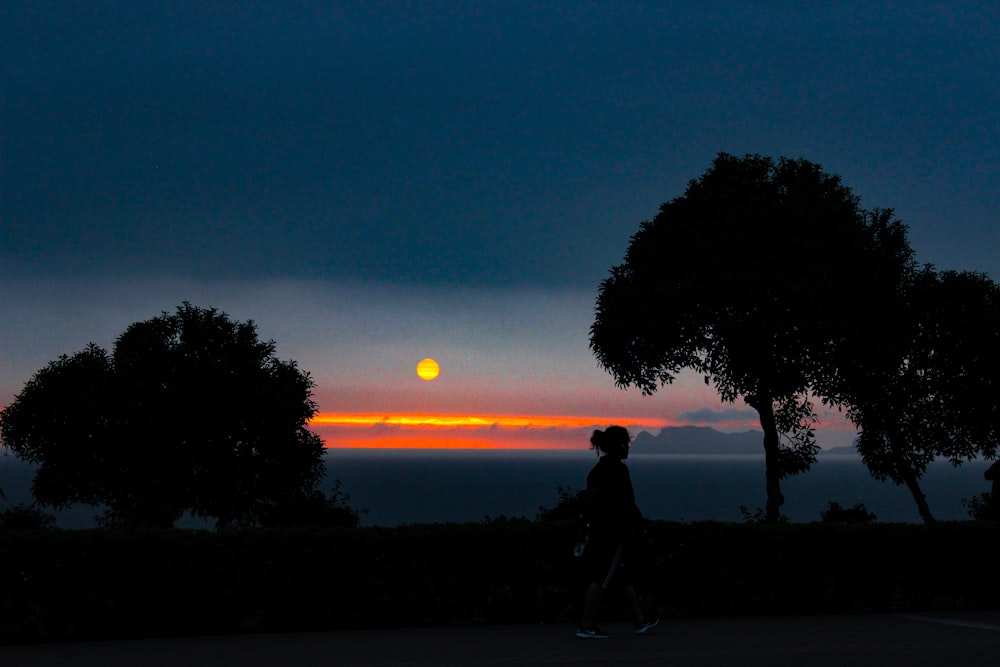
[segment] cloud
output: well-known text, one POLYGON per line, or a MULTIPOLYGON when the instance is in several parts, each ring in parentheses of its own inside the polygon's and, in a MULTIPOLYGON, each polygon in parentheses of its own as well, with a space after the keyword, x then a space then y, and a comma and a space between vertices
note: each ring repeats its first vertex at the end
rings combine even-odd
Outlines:
POLYGON ((687 422, 698 425, 708 424, 719 425, 738 425, 759 426, 759 417, 753 409, 730 408, 716 409, 703 407, 685 411, 678 415, 678 421, 687 422))

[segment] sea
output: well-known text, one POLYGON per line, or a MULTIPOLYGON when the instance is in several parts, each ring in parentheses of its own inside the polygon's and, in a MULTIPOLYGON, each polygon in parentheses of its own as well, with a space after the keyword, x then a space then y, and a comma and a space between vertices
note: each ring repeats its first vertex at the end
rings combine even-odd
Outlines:
MULTIPOLYGON (((329 478, 339 480, 353 507, 366 509, 362 525, 388 525, 477 521, 504 516, 534 518, 542 507, 552 507, 559 501, 559 487, 579 490, 585 487, 587 474, 596 462, 594 451, 512 450, 330 450, 329 478)), ((640 510, 647 518, 684 522, 713 520, 739 523, 766 503, 764 455, 704 455, 632 454, 627 461, 640 510)), ((792 522, 817 522, 832 501, 845 508, 861 504, 883 522, 922 522, 911 494, 906 487, 873 479, 858 456, 822 455, 809 472, 783 480, 782 492, 786 500, 781 512, 792 522)), ((920 482, 936 519, 961 521, 970 517, 962 502, 991 489, 983 475, 988 463, 974 460, 956 468, 944 460, 932 464, 920 482)))
MULTIPOLYGON (((530 450, 466 450, 332 449, 327 451, 327 476, 322 485, 327 492, 338 479, 341 491, 350 495, 349 505, 362 511, 361 524, 367 526, 479 521, 504 517, 535 518, 540 509, 557 505, 560 487, 574 491, 585 488, 587 473, 597 460, 594 451, 530 450)), ((683 522, 708 521, 740 522, 766 504, 763 455, 706 455, 632 454, 627 461, 640 510, 647 518, 683 522)), ((817 522, 832 501, 847 509, 861 503, 882 522, 921 523, 912 495, 905 487, 873 479, 857 455, 822 455, 809 472, 784 479, 781 489, 786 500, 781 512, 792 522, 817 522)), ((962 501, 991 490, 983 475, 988 463, 976 460, 957 467, 942 461, 932 464, 920 482, 936 519, 963 520, 970 518, 962 501)), ((0 486, 8 504, 30 501, 30 468, 9 455, 0 457, 0 486)), ((55 513, 58 527, 70 529, 93 527, 94 508, 78 506, 55 513)), ((182 527, 206 527, 205 522, 188 516, 179 523, 182 527)))

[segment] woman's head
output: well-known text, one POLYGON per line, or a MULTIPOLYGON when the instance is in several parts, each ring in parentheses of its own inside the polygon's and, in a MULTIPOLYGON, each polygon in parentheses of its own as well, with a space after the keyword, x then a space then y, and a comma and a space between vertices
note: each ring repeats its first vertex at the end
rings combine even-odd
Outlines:
POLYGON ((629 449, 630 437, 626 429, 620 426, 614 425, 603 431, 599 430, 595 430, 590 439, 591 447, 606 454, 622 459, 627 458, 629 449))

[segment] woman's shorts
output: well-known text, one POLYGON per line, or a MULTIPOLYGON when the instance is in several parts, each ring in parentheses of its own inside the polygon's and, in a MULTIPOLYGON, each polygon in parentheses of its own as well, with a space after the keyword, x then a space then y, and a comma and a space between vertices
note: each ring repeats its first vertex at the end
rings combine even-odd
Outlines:
POLYGON ((628 549, 624 544, 612 542, 598 542, 592 541, 587 546, 583 555, 583 563, 586 575, 589 581, 604 588, 611 586, 621 586, 633 583, 628 565, 628 549))

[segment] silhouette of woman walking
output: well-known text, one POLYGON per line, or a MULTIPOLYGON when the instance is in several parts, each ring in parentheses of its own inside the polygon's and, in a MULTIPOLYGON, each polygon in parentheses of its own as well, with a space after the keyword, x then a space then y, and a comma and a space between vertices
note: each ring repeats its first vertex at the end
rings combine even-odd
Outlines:
POLYGON ((645 634, 658 623, 658 619, 647 620, 638 603, 629 566, 629 547, 640 530, 643 518, 636 504, 629 471, 624 462, 629 453, 630 437, 625 428, 611 425, 605 431, 595 430, 590 440, 592 447, 602 456, 588 475, 585 497, 584 517, 588 525, 588 542, 583 554, 583 564, 589 583, 585 593, 582 621, 576 635, 581 638, 608 638, 608 634, 596 626, 595 620, 606 590, 610 587, 620 588, 629 606, 633 617, 635 634, 645 634))

